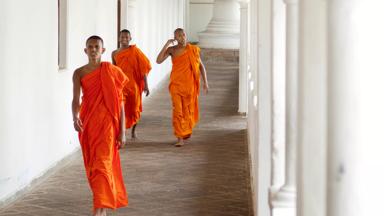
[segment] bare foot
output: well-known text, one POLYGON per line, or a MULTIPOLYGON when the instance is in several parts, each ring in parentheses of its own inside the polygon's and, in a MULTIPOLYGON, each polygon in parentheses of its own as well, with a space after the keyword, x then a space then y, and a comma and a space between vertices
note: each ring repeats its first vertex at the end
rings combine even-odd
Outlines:
POLYGON ((184 142, 182 138, 178 138, 178 141, 175 145, 175 147, 180 147, 184 145, 184 142))
POLYGON ((96 209, 94 216, 107 216, 106 209, 104 208, 100 208, 96 209))
POLYGON ((128 134, 128 129, 126 129, 125 134, 126 139, 126 143, 128 143, 128 139, 129 135, 128 136, 129 132, 128 134))
POLYGON ((137 133, 133 132, 131 138, 131 142, 135 142, 139 141, 139 139, 136 134, 137 133))
POLYGON ((132 137, 131 140, 131 142, 138 142, 140 139, 137 137, 132 137))

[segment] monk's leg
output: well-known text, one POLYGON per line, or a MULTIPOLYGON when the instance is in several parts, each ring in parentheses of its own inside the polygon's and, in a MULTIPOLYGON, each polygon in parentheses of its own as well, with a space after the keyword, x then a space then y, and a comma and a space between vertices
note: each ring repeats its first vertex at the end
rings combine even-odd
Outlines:
POLYGON ((177 144, 176 142, 175 147, 180 147, 184 145, 184 141, 183 138, 179 138, 178 136, 177 140, 177 144))
POLYGON ((138 123, 134 124, 132 128, 131 135, 132 140, 136 140, 137 139, 136 128, 137 124, 138 123))
POLYGON ((95 211, 94 216, 106 216, 107 214, 106 213, 106 209, 104 208, 97 208, 95 211))
POLYGON ((175 145, 176 147, 180 147, 184 145, 184 143, 182 135, 183 131, 182 126, 183 116, 182 103, 182 99, 180 95, 176 94, 172 94, 172 91, 171 94, 173 110, 172 118, 174 133, 177 138, 177 142, 175 145))

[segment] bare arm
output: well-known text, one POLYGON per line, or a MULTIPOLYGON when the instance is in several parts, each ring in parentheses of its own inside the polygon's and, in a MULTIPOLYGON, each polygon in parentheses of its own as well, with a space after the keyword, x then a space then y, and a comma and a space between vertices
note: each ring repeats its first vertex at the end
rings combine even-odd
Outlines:
POLYGON ((144 75, 144 91, 147 97, 149 95, 150 93, 147 81, 147 75, 144 75))
POLYGON ((82 125, 82 123, 78 115, 79 114, 80 104, 80 94, 81 90, 80 81, 79 69, 75 71, 73 75, 73 93, 72 108, 72 112, 74 127, 76 131, 81 131, 83 130, 82 125))
POLYGON ((125 115, 124 102, 122 102, 120 106, 121 106, 120 119, 120 133, 118 142, 118 146, 119 148, 124 147, 126 143, 125 130, 125 115))
POLYGON ((112 64, 115 65, 116 65, 116 63, 114 57, 116 53, 116 50, 112 52, 111 56, 112 60, 112 64))
POLYGON ((171 53, 170 50, 169 46, 176 40, 173 39, 169 39, 164 46, 158 55, 156 62, 159 64, 160 64, 165 60, 166 60, 171 53))
POLYGON ((204 65, 201 59, 200 58, 200 62, 199 69, 204 83, 203 84, 203 88, 206 94, 207 93, 208 93, 209 86, 208 83, 206 70, 204 65))

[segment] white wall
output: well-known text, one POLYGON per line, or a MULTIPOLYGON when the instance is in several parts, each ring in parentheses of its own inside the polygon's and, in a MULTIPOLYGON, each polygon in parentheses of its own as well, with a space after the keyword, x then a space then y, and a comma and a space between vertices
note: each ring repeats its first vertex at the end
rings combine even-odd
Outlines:
POLYGON ((40 175, 48 168, 75 149, 77 145, 72 142, 74 138, 71 128, 71 121, 69 96, 71 92, 70 73, 59 73, 57 69, 57 2, 46 0, 30 1, 7 1, 3 0, 0 9, 0 13, 3 17, 0 21, 2 39, 0 43, 3 50, 0 55, 1 62, 0 69, 0 85, 3 89, 0 98, 1 108, 0 117, 2 121, 0 135, 0 200, 4 199, 25 186, 33 179, 40 175))
POLYGON ((212 17, 214 0, 190 0, 189 11, 189 27, 188 32, 189 36, 188 37, 190 42, 196 42, 199 40, 198 37, 198 32, 201 32, 205 30, 209 22, 212 17))
MULTIPOLYGON (((136 25, 131 32, 133 38, 132 43, 137 45, 147 56, 151 62, 152 66, 152 70, 148 77, 148 82, 150 89, 156 88, 158 83, 165 78, 168 78, 168 75, 171 70, 171 60, 169 59, 160 65, 155 62, 158 54, 168 39, 173 38, 173 33, 176 28, 180 27, 184 27, 183 13, 185 12, 180 10, 185 5, 183 1, 177 0, 141 0, 134 3, 135 17, 130 17, 128 14, 128 18, 133 18, 136 25)), ((120 26, 124 28, 132 29, 130 26, 120 26)))
MULTIPOLYGON (((111 51, 116 48, 117 30, 117 0, 68 0, 68 55, 67 68, 59 71, 57 63, 58 44, 57 7, 57 1, 47 0, 37 0, 33 1, 23 0, 2 0, 0 10, 0 46, 2 50, 0 54, 0 118, 2 122, 0 126, 0 202, 5 201, 18 191, 27 186, 30 182, 43 174, 59 161, 79 148, 77 134, 73 129, 71 111, 72 89, 72 74, 75 69, 88 61, 83 51, 86 38, 93 34, 97 34, 104 38, 106 52, 103 56, 103 60, 110 61, 111 51)), ((154 67, 149 79, 150 87, 154 88, 167 74, 170 70, 169 62, 160 66, 155 64, 155 57, 167 39, 173 35, 173 29, 184 21, 178 20, 179 14, 175 15, 178 9, 178 0, 164 0, 160 1, 142 0, 137 5, 140 16, 137 32, 132 33, 138 38, 138 45, 149 57, 154 67)))
POLYGON ((155 62, 158 54, 168 39, 173 38, 173 33, 176 28, 180 27, 184 27, 184 21, 179 19, 178 12, 179 14, 179 7, 182 2, 178 0, 164 0, 158 1, 146 0, 138 1, 137 10, 140 11, 138 19, 138 23, 136 35, 136 42, 137 44, 149 58, 152 64, 152 70, 148 80, 150 88, 154 88, 159 81, 166 77, 168 78, 168 75, 171 70, 171 60, 169 59, 160 65, 155 62), (146 19, 141 18, 146 16, 146 19), (143 25, 139 22, 143 22, 143 25))

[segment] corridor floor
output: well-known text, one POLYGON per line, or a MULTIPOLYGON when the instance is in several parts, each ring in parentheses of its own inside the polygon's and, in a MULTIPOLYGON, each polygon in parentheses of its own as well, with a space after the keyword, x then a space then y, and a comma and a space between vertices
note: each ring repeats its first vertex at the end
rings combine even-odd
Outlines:
MULTIPOLYGON (((246 139, 246 119, 237 113, 238 83, 238 70, 235 64, 225 63, 210 63, 206 64, 210 88, 209 95, 200 94, 200 121, 187 145, 179 148, 174 147, 175 140, 172 129, 170 98, 166 82, 145 101, 143 115, 137 129, 140 140, 121 150, 122 166, 129 198, 129 206, 115 211, 109 211, 108 216, 239 216, 252 216, 251 193, 249 179, 248 154, 246 139)), ((68 164, 60 168, 17 200, 0 211, 0 216, 90 216, 92 205, 91 193, 86 179, 81 156, 79 151, 68 164)))

